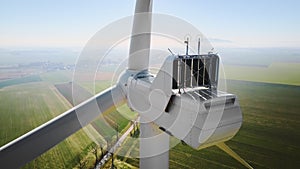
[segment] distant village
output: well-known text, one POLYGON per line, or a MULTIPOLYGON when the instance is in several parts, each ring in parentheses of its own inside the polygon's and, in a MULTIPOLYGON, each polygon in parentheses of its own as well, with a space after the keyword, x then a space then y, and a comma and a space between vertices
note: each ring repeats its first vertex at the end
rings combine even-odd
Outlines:
POLYGON ((24 69, 28 68, 42 70, 45 72, 60 70, 73 70, 75 68, 75 64, 64 64, 64 63, 45 61, 47 62, 33 62, 26 64, 18 64, 2 65, 1 64, 0 69, 24 69))
POLYGON ((66 64, 59 62, 53 62, 48 61, 44 62, 31 62, 27 64, 14 64, 0 65, 0 73, 1 71, 0 77, 0 81, 23 77, 25 76, 43 73, 48 72, 58 71, 63 70, 71 70, 71 71, 75 69, 75 64, 66 64))

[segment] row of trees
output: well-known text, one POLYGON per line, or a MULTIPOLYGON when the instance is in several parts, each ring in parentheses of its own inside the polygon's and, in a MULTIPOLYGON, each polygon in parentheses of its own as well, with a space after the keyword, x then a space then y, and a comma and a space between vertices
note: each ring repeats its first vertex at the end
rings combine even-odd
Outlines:
POLYGON ((105 137, 106 143, 106 148, 105 146, 99 145, 93 142, 87 147, 87 149, 80 154, 77 155, 76 159, 78 164, 78 168, 80 169, 95 168, 102 158, 106 155, 113 144, 112 143, 112 139, 109 137, 105 137), (91 154, 94 158, 93 159, 95 160, 91 161, 91 159, 86 158, 90 155, 87 154, 91 154), (92 167, 91 164, 91 163, 93 163, 92 167))
POLYGON ((77 155, 78 168, 81 169, 91 168, 95 168, 97 164, 104 156, 107 152, 108 151, 103 149, 103 148, 104 147, 93 142, 87 149, 87 152, 83 151, 82 153, 77 155), (92 162, 87 158, 87 157, 90 152, 94 157, 96 159, 93 162, 93 167, 92 167, 88 164, 92 162))
POLYGON ((133 128, 131 132, 130 130, 130 136, 133 137, 137 137, 135 138, 139 137, 139 130, 138 125, 136 121, 132 122, 134 121, 131 121, 131 125, 133 125, 133 128))
MULTIPOLYGON (((116 131, 116 138, 115 143, 113 140, 111 136, 104 137, 104 138, 106 142, 106 147, 103 145, 99 145, 93 142, 92 144, 88 146, 87 151, 82 152, 82 153, 77 156, 78 168, 81 169, 91 168, 95 168, 100 161, 108 152, 113 146, 114 144, 118 142, 119 138, 118 134, 119 132, 119 126, 116 124, 114 127, 116 131), (86 158, 89 153, 93 154, 95 160, 93 162, 93 167, 90 167, 92 166, 88 164, 92 162, 90 160, 86 158)), ((134 122, 131 121, 131 125, 133 125, 133 129, 130 133, 130 136, 133 137, 138 137, 139 135, 138 123, 134 122)), ((112 156, 112 167, 114 167, 113 162, 113 153, 112 156)))

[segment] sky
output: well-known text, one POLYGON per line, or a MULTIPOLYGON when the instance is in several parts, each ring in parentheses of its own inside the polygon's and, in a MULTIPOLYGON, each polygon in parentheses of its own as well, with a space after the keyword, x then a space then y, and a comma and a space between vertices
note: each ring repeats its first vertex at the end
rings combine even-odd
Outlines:
MULTIPOLYGON (((205 35, 216 42, 223 42, 223 46, 236 47, 286 47, 295 48, 300 47, 300 12, 299 8, 300 4, 300 0, 193 0, 153 0, 153 12, 172 15, 181 18, 194 25, 205 35)), ((82 47, 95 33, 106 25, 125 16, 133 15, 135 0, 64 0, 28 0, 24 1, 16 0, 10 0, 8 1, 0 0, 0 48, 11 47, 82 47)))

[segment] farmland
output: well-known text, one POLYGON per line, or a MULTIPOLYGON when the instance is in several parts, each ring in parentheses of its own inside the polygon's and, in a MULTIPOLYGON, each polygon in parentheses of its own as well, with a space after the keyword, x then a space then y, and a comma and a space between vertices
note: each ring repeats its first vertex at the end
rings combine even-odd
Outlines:
MULTIPOLYGON (((224 67, 226 79, 242 80, 258 82, 274 83, 279 84, 298 85, 299 87, 300 83, 300 63, 295 62, 297 63, 273 63, 267 66, 249 66, 229 65, 225 65, 224 67)), ((221 76, 223 75, 222 73, 221 76)))
POLYGON ((72 80, 72 71, 55 71, 53 72, 49 72, 41 74, 40 76, 43 81, 46 82, 53 84, 59 83, 68 82, 72 80))
POLYGON ((40 79, 39 75, 30 75, 32 76, 27 76, 19 78, 12 79, 3 81, 0 82, 0 88, 2 88, 8 86, 22 84, 24 83, 37 82, 41 81, 41 77, 40 79))
MULTIPOLYGON (((230 80, 227 84, 228 91, 238 95, 244 116, 243 126, 237 135, 231 140, 227 144, 251 164, 255 168, 299 168, 300 148, 300 136, 299 132, 300 124, 300 117, 299 113, 300 107, 300 86, 230 80)), ((1 119, 0 128, 0 144, 2 145, 56 116, 73 106, 61 94, 54 85, 58 83, 69 84, 71 74, 67 72, 53 72, 40 75, 42 81, 13 84, 9 85, 0 89, 0 115, 1 119)), ((94 158, 89 152, 89 148, 92 142, 85 131, 81 130, 76 133, 44 154, 28 164, 23 168, 72 168, 77 166, 79 154, 89 161, 87 168, 92 167, 94 158)), ((180 144, 170 150, 170 168, 244 168, 240 164, 216 147, 212 147, 198 151, 194 150, 187 146, 180 144)), ((126 128, 128 123, 128 119, 133 119, 136 115, 132 113, 125 117, 123 113, 114 112, 100 117, 87 127, 88 131, 98 137, 101 133, 100 143, 105 144, 105 136, 112 136, 115 140, 115 132, 112 127, 117 122, 121 130, 126 128)), ((110 81, 96 81, 96 87, 89 83, 83 83, 82 87, 91 92, 98 92, 110 85, 110 81)), ((133 155, 137 155, 138 151, 138 142, 133 140, 127 140, 120 151, 133 155)), ((138 159, 130 158, 118 157, 117 163, 121 166, 133 166, 138 167, 138 159)), ((124 106, 119 109, 122 112, 131 112, 124 106)), ((235 75, 231 74, 231 77, 236 78, 235 75)), ((290 76, 285 79, 292 79, 290 76)), ((68 94, 62 94, 67 97, 68 94)))
MULTIPOLYGON (((63 99, 58 93, 54 87, 46 83, 40 82, 38 83, 25 84, 17 86, 12 86, 1 89, 0 105, 1 109, 0 114, 1 119, 0 128, 0 144, 2 145, 10 141, 58 115, 66 110, 70 108, 70 104, 63 99)), ((25 166, 25 168, 68 168, 73 167, 76 161, 76 155, 91 143, 91 141, 83 131, 78 132, 38 158, 25 166)))

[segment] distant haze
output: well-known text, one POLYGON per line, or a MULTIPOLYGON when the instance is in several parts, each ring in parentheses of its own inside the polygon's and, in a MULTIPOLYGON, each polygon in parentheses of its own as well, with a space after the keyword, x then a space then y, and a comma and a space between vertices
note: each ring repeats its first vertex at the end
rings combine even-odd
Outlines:
MULTIPOLYGON (((222 60, 223 64, 231 65, 252 66, 267 66, 275 62, 296 63, 300 63, 300 48, 216 48, 215 50, 220 56, 222 60)), ((43 48, 36 49, 0 49, 0 66, 11 64, 26 64, 36 62, 61 62, 65 64, 75 64, 77 58, 80 54, 80 49, 75 49, 63 48, 59 49, 43 48)), ((111 51, 108 55, 103 61, 104 64, 120 64, 121 60, 123 60, 128 57, 128 50, 122 49, 116 49, 111 51)), ((170 53, 164 48, 160 50, 163 52, 154 52, 153 55, 163 55, 159 57, 165 57, 170 53)))

